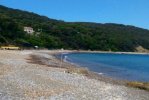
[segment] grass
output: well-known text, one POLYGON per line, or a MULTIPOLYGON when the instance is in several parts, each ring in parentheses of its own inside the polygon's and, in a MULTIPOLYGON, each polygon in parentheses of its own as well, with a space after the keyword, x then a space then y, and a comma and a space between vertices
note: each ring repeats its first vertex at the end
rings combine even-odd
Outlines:
POLYGON ((88 75, 89 72, 87 68, 77 68, 73 67, 66 70, 68 71, 65 72, 70 73, 74 73, 79 74, 88 75))
POLYGON ((145 82, 147 83, 143 82, 145 83, 141 82, 129 82, 128 81, 127 86, 137 88, 144 90, 149 91, 149 83, 145 82))

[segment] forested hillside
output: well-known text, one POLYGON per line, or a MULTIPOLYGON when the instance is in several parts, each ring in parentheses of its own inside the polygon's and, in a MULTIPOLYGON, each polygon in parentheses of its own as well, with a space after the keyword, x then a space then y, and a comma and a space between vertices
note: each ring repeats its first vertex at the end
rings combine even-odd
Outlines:
POLYGON ((114 24, 110 23, 104 24, 96 23, 92 23, 76 22, 70 23, 58 20, 51 19, 47 17, 38 15, 34 13, 18 10, 13 9, 2 6, 0 6, 0 45, 4 45, 13 44, 25 47, 31 47, 36 45, 42 48, 55 49, 59 48, 72 49, 96 50, 103 50, 110 51, 108 50, 117 51, 135 51, 137 46, 141 46, 144 48, 149 49, 149 30, 144 29, 132 26, 128 26, 120 24, 114 24), (23 29, 25 26, 32 27, 35 31, 36 32, 32 35, 27 34, 23 29))

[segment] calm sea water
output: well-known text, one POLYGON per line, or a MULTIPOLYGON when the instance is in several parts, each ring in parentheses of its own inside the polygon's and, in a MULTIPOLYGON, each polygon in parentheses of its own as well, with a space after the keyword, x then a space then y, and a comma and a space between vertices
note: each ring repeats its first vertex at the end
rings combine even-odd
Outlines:
POLYGON ((131 54, 122 54, 98 53, 72 53, 68 54, 64 54, 62 55, 64 60, 77 65, 84 67, 86 67, 92 71, 100 73, 102 73, 102 74, 113 78, 126 80, 137 81, 145 81, 143 82, 149 81, 149 55, 145 55, 131 54))

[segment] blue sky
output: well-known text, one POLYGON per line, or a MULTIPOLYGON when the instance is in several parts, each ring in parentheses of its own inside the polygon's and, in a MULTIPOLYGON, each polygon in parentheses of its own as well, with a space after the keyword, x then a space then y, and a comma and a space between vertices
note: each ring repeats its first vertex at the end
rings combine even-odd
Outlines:
POLYGON ((38 14, 47 16, 50 18, 58 19, 61 20, 74 22, 75 21, 88 22, 107 23, 119 23, 123 24, 132 25, 144 28, 149 29, 149 0, 0 0, 0 5, 2 5, 13 8, 20 9, 32 12, 38 13, 38 14))

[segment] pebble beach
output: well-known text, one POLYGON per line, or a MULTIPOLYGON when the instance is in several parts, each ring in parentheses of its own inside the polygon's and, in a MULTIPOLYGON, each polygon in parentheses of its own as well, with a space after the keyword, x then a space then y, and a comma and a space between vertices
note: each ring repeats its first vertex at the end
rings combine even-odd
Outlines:
POLYGON ((101 80, 93 79, 95 78, 90 78, 82 74, 73 73, 69 73, 67 72, 67 68, 71 66, 71 65, 67 63, 62 63, 64 64, 60 65, 60 61, 53 56, 53 54, 55 54, 59 53, 59 51, 53 50, 54 51, 46 50, 40 50, 38 51, 32 50, 14 51, 0 50, 0 100, 149 100, 149 92, 142 90, 134 88, 126 87, 127 86, 112 83, 101 80), (41 58, 42 59, 34 59, 33 55, 34 56, 41 58))

